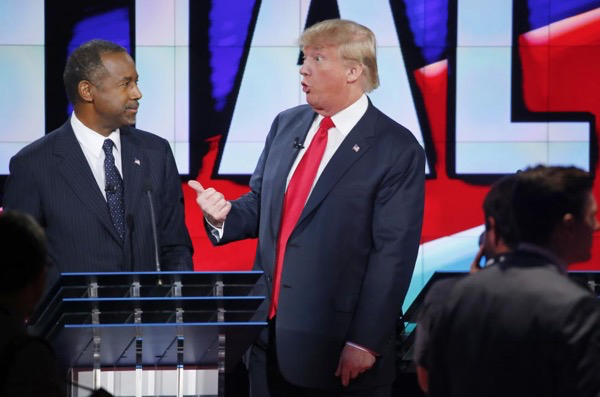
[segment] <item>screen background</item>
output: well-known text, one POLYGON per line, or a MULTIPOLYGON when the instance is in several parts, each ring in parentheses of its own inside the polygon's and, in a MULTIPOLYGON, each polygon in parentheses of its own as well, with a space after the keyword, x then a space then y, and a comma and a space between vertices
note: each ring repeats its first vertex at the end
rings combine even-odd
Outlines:
MULTIPOLYGON (((483 220, 481 204, 491 182, 503 175, 534 164, 575 165, 595 173, 598 161, 596 116, 600 110, 600 0, 541 0, 486 2, 475 0, 320 1, 298 0, 220 0, 215 2, 182 0, 122 0, 71 2, 64 0, 0 0, 0 174, 6 177, 9 159, 22 147, 63 124, 71 112, 61 81, 67 55, 78 45, 92 38, 103 38, 124 45, 135 57, 143 95, 137 125, 170 141, 183 182, 192 177, 234 199, 244 193, 274 116, 284 109, 304 103, 298 70, 299 50, 295 41, 304 28, 319 20, 340 17, 354 20, 371 28, 378 38, 378 59, 382 85, 370 95, 374 105, 411 130, 427 152, 425 216, 422 241, 407 305, 436 269, 466 269, 476 251, 483 220)), ((193 192, 184 184, 187 223, 195 245, 194 261, 196 270, 249 269, 252 264, 256 241, 245 241, 214 249, 206 237, 193 192)), ((575 266, 580 269, 598 269, 597 260, 575 266)), ((596 240, 594 255, 599 259, 600 247, 596 240)))

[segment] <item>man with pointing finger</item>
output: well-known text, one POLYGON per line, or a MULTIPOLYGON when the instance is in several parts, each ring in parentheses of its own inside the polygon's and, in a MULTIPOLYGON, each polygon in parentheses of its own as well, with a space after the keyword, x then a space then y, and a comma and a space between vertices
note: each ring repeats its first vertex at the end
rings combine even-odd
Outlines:
POLYGON ((347 20, 327 20, 311 26, 298 39, 305 58, 300 72, 307 103, 280 113, 273 122, 263 151, 250 182, 251 191, 237 200, 227 201, 222 194, 195 181, 189 183, 197 192, 197 201, 203 212, 210 238, 218 245, 241 239, 258 237, 255 268, 264 271, 265 312, 268 316, 268 325, 251 348, 248 365, 252 396, 389 396, 395 370, 395 325, 412 275, 419 244, 424 200, 424 156, 422 148, 410 132, 375 108, 366 94, 378 86, 375 37, 368 28, 347 20))

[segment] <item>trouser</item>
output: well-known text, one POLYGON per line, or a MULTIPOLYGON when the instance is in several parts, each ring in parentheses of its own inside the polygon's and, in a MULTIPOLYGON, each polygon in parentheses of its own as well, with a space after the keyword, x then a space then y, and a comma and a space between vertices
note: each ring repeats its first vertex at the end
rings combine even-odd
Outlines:
POLYGON ((257 340, 251 348, 249 356, 248 370, 250 379, 250 397, 391 397, 391 385, 380 386, 373 388, 360 390, 335 392, 326 390, 310 389, 297 386, 286 380, 280 372, 277 360, 276 348, 275 319, 269 321, 269 325, 262 330, 257 340))

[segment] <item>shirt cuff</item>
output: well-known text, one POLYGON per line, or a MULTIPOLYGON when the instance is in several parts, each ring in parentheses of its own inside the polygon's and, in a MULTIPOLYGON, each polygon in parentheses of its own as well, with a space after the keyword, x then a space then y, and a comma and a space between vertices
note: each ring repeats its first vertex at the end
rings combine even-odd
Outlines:
POLYGON ((347 341, 345 344, 347 345, 358 349, 369 353, 376 357, 379 355, 369 349, 351 342, 347 341))
POLYGON ((215 226, 209 222, 207 218, 206 217, 204 218, 208 225, 209 225, 211 234, 216 240, 218 242, 220 241, 223 235, 224 229, 224 222, 223 224, 220 228, 215 226))

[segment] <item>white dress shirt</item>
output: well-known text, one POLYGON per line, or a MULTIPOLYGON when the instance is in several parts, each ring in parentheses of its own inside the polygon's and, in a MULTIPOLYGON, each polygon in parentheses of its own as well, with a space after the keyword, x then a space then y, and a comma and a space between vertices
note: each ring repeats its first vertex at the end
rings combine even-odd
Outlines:
POLYGON ((113 131, 107 138, 102 135, 87 127, 76 117, 75 112, 73 112, 70 121, 77 140, 80 145, 86 159, 103 196, 106 200, 105 183, 105 174, 104 165, 105 155, 102 147, 105 140, 110 139, 114 142, 113 149, 113 155, 115 159, 115 164, 122 177, 122 169, 121 150, 120 129, 113 131))
MULTIPOLYGON (((308 198, 314 187, 322 172, 346 137, 366 112, 368 105, 368 101, 367 97, 364 93, 356 102, 333 116, 331 118, 335 126, 329 129, 327 145, 310 192, 308 198)), ((315 135, 324 116, 318 115, 315 119, 309 130, 303 145, 304 147, 297 156, 288 175, 286 185, 286 190, 292 176, 315 135)))

